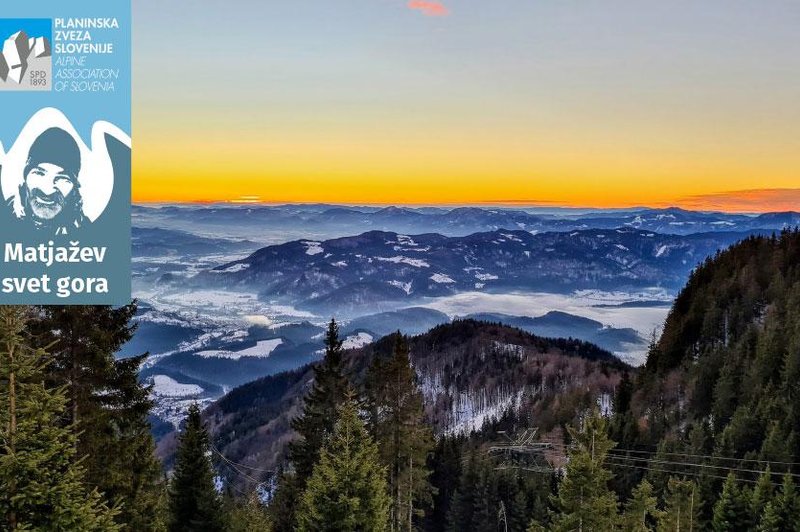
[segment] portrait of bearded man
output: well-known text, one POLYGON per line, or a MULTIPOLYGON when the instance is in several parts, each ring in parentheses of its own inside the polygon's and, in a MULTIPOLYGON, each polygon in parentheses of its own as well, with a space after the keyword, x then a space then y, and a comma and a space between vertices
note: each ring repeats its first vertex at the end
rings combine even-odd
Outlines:
POLYGON ((36 138, 30 147, 17 197, 10 199, 8 203, 18 220, 35 229, 58 235, 72 234, 90 222, 83 214, 83 204, 78 176, 81 168, 81 152, 75 139, 63 129, 55 127, 46 130, 36 138))

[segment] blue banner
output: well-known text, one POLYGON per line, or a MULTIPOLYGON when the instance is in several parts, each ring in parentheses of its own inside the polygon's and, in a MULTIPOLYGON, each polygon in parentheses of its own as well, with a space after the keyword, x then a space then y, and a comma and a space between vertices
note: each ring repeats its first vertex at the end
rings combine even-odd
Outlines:
POLYGON ((0 129, 0 304, 125 304, 131 298, 130 249, 131 163, 131 2, 82 0, 74 2, 43 0, 34 3, 13 3, 4 7, 0 25, 0 106, 3 118, 0 129))

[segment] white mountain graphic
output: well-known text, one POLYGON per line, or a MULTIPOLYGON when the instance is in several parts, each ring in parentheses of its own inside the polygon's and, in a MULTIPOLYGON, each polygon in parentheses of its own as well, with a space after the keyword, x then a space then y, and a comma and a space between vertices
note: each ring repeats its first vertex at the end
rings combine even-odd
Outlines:
POLYGON ((0 54, 0 78, 3 82, 10 81, 20 84, 27 70, 29 59, 48 57, 52 54, 50 42, 46 37, 29 37, 25 31, 18 31, 6 39, 3 44, 2 54, 0 54))

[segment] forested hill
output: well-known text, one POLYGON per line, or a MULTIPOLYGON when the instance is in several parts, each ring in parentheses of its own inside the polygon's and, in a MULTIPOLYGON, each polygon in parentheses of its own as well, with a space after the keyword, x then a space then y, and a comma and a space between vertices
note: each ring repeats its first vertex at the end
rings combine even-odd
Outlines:
POLYGON ((632 409, 641 426, 647 427, 644 437, 650 444, 695 446, 695 453, 784 462, 800 462, 800 303, 800 233, 796 230, 769 237, 749 238, 720 253, 697 268, 677 298, 667 319, 661 339, 651 350, 632 402, 632 409))
MULTIPOLYGON (((409 351, 424 399, 425 415, 438 433, 466 433, 476 430, 510 410, 524 410, 529 417, 536 418, 544 433, 571 422, 583 409, 611 396, 622 372, 630 368, 610 353, 585 342, 563 339, 545 339, 508 326, 472 320, 456 320, 409 339, 409 351)), ((289 421, 299 414, 304 396, 312 384, 313 370, 308 366, 295 371, 263 378, 233 390, 206 411, 215 444, 228 459, 259 469, 277 466, 292 435, 289 421)), ((396 339, 391 335, 363 348, 348 352, 347 363, 351 380, 358 386, 362 384, 368 366, 376 356, 389 357, 396 339)))

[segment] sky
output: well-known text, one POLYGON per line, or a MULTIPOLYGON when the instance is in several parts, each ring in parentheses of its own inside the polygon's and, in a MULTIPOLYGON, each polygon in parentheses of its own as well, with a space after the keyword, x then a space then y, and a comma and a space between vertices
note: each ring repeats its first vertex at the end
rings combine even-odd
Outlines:
POLYGON ((667 2, 632 0, 307 0, 301 2, 282 0, 133 0, 133 76, 134 202, 246 201, 417 204, 559 205, 589 207, 669 206, 734 211, 800 210, 800 3, 795 0, 674 0, 667 2))

